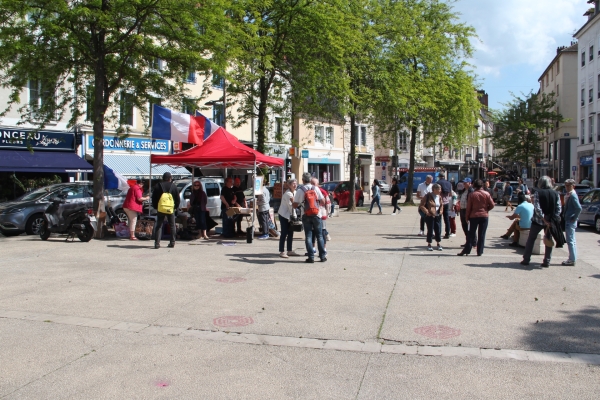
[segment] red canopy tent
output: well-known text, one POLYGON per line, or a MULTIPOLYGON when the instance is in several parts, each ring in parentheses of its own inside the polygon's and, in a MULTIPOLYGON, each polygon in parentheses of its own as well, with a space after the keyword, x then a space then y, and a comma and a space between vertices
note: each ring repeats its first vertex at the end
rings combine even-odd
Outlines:
POLYGON ((204 143, 203 145, 194 147, 181 153, 169 155, 151 155, 151 164, 161 164, 207 168, 245 168, 268 167, 284 167, 284 160, 279 158, 267 156, 243 144, 234 136, 221 128, 213 133, 204 143))

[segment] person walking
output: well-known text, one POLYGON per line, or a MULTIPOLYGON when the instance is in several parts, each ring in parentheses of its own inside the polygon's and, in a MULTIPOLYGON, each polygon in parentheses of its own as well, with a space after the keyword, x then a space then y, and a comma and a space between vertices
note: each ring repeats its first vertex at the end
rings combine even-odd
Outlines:
POLYGON ((452 190, 452 186, 450 182, 446 180, 446 177, 444 173, 440 173, 439 178, 437 183, 441 186, 441 195, 443 206, 443 215, 442 215, 444 223, 445 231, 444 239, 448 239, 450 237, 451 229, 449 217, 449 206, 450 198, 452 190))
MULTIPOLYGON (((547 176, 543 176, 538 179, 538 189, 534 192, 533 197, 534 215, 533 213, 532 224, 529 233, 521 265, 529 265, 535 242, 540 232, 547 227, 550 228, 554 220, 560 217, 561 210, 560 198, 555 190, 554 192, 551 178, 547 176)), ((540 266, 545 268, 549 267, 552 254, 552 247, 545 246, 545 250, 543 262, 540 266)))
MULTIPOLYGON (((417 199, 422 200, 426 194, 430 193, 432 190, 433 175, 427 175, 425 181, 418 185, 417 190, 417 199)), ((420 230, 417 236, 424 236, 425 219, 425 215, 419 207, 420 221, 420 230)))
POLYGON ((575 181, 572 179, 566 179, 565 184, 566 192, 564 201, 565 207, 564 213, 566 238, 569 254, 568 260, 562 262, 562 265, 569 266, 574 266, 577 259, 577 252, 575 234, 577 225, 577 221, 582 208, 577 195, 574 189, 575 181))
POLYGON ((127 193, 125 200, 123 204, 123 208, 128 218, 128 226, 130 233, 130 240, 138 240, 135 236, 135 229, 138 216, 143 210, 143 202, 149 199, 149 196, 143 197, 143 188, 144 182, 137 178, 136 184, 131 186, 127 193))
POLYGON ((379 211, 378 215, 382 215, 382 210, 380 202, 380 189, 381 187, 378 180, 374 179, 372 187, 371 185, 372 195, 372 199, 369 211, 367 212, 372 213, 373 208, 374 204, 377 204, 379 211))
POLYGON ((191 193, 189 201, 191 209, 191 213, 194 217, 196 224, 196 229, 200 231, 200 234, 203 239, 208 240, 209 238, 206 233, 207 229, 206 219, 207 207, 207 196, 205 191, 204 191, 200 180, 196 180, 193 184, 193 189, 191 193))
POLYGON ((489 193, 483 189, 484 185, 482 179, 477 179, 474 183, 474 190, 469 197, 467 206, 465 219, 469 225, 469 237, 467 240, 465 248, 457 255, 462 256, 469 255, 472 249, 472 244, 475 240, 476 233, 477 235, 477 257, 483 254, 485 242, 485 237, 487 229, 489 216, 489 211, 494 208, 494 202, 489 193))
MULTIPOLYGON (((468 242, 470 241, 469 233, 469 229, 466 217, 466 213, 468 202, 469 197, 474 191, 471 186, 472 180, 469 178, 465 178, 462 182, 463 187, 463 191, 460 195, 460 199, 459 203, 460 207, 460 217, 461 225, 463 232, 465 236, 465 244, 461 245, 461 247, 466 247, 468 242)), ((471 247, 476 247, 476 237, 471 242, 471 247)))
POLYGON ((154 248, 159 250, 162 233, 162 228, 165 218, 169 221, 171 233, 168 247, 172 248, 175 246, 176 238, 175 214, 180 204, 180 198, 176 186, 172 182, 172 174, 166 171, 163 175, 163 180, 156 185, 152 194, 152 205, 157 211, 157 222, 154 229, 155 243, 154 248), (169 210, 163 209, 162 203, 168 203, 172 201, 173 203, 173 208, 169 210), (167 201, 163 199, 163 194, 165 195, 165 199, 168 199, 169 193, 173 199, 167 201))
POLYGON ((392 186, 390 189, 389 195, 391 196, 391 200, 393 207, 393 211, 391 215, 395 216, 396 214, 396 210, 401 213, 402 209, 398 206, 398 202, 400 199, 401 195, 400 190, 398 184, 398 180, 395 176, 392 180, 392 186))
POLYGON ((505 213, 506 211, 507 213, 509 206, 512 212, 514 208, 514 207, 511 202, 512 195, 513 193, 513 189, 509 182, 507 181, 504 186, 503 191, 503 199, 505 203, 506 207, 505 208, 505 213))
POLYGON ((304 261, 307 263, 314 263, 314 258, 313 237, 316 236, 319 255, 321 262, 327 261, 325 254, 324 244, 322 232, 322 221, 319 215, 320 206, 326 203, 320 190, 314 186, 310 184, 312 178, 311 174, 306 172, 302 176, 303 185, 299 186, 294 196, 293 208, 303 207, 304 212, 302 218, 303 227, 305 232, 305 245, 307 250, 308 258, 304 261))
POLYGON ((287 189, 282 196, 281 202, 278 213, 281 230, 279 244, 279 249, 280 257, 287 258, 290 256, 300 256, 293 251, 293 236, 294 232, 292 228, 292 219, 295 219, 295 211, 293 207, 293 201, 298 184, 296 179, 287 179, 287 189), (286 243, 287 241, 287 253, 284 251, 286 243))
POLYGON ((441 186, 437 183, 432 185, 432 192, 426 194, 421 201, 419 208, 425 215, 425 221, 427 228, 427 251, 434 251, 431 245, 433 236, 434 236, 437 243, 437 250, 443 250, 441 243, 441 215, 443 212, 443 204, 441 198, 441 186))

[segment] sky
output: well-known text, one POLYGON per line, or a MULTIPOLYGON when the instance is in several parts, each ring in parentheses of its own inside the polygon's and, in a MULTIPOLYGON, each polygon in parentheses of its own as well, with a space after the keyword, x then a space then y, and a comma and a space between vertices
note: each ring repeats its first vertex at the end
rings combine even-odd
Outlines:
POLYGON ((489 96, 489 107, 493 109, 504 109, 503 104, 511 100, 511 92, 517 95, 526 94, 532 90, 536 92, 539 86, 538 79, 555 56, 557 47, 570 45, 574 40, 573 35, 588 19, 582 15, 593 5, 588 5, 586 0, 448 0, 461 21, 475 28, 478 38, 472 40, 474 51, 473 59, 467 60, 472 64, 481 89, 485 90, 489 96))

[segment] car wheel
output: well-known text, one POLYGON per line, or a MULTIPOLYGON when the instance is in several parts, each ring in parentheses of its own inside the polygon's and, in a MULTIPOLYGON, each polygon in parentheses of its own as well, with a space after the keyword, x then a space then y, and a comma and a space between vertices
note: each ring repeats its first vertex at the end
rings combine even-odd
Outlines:
POLYGON ((127 215, 124 211, 123 209, 118 209, 117 211, 116 209, 116 214, 120 221, 123 222, 128 223, 128 219, 127 215))
POLYGON ((41 226, 44 222, 44 218, 43 214, 34 214, 34 215, 30 217, 26 224, 25 229, 26 233, 29 235, 38 235, 40 232, 40 228, 41 226))
POLYGON ((22 231, 16 231, 0 229, 0 233, 4 236, 6 237, 10 237, 17 236, 23 233, 22 231))
POLYGON ((595 223, 595 227, 596 233, 600 233, 600 217, 596 217, 595 223))

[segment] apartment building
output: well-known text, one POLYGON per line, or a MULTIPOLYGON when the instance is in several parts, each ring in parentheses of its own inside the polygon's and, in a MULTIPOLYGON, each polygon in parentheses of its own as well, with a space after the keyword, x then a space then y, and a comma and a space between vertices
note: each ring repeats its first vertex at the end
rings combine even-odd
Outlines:
POLYGON ((578 67, 577 80, 578 84, 577 141, 577 163, 572 167, 576 170, 574 176, 578 181, 586 178, 597 184, 600 173, 600 65, 598 59, 600 55, 600 9, 599 0, 589 0, 594 6, 584 14, 588 19, 585 24, 573 35, 578 41, 578 67))
MULTIPOLYGON (((574 42, 569 46, 558 47, 556 55, 538 79, 539 85, 539 93, 548 95, 554 93, 556 103, 552 111, 562 115, 566 122, 557 122, 553 128, 540 133, 545 139, 541 158, 535 165, 533 169, 533 175, 538 177, 546 175, 554 178, 556 182, 562 182, 570 178, 577 178, 577 169, 578 165, 577 156, 578 137, 577 122, 581 118, 579 114, 580 106, 578 106, 578 44, 574 42)), ((589 102, 585 101, 583 107, 589 102)))

